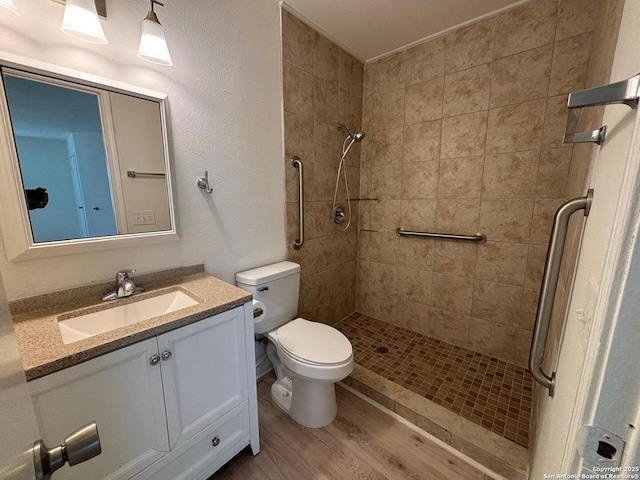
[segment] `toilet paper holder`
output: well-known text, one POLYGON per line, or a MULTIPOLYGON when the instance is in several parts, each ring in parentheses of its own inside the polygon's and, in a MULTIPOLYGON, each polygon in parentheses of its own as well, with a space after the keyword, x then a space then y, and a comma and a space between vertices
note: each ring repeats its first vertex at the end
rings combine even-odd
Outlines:
POLYGON ((264 314, 264 310, 262 308, 258 307, 255 307, 253 311, 253 315, 254 319, 264 314))

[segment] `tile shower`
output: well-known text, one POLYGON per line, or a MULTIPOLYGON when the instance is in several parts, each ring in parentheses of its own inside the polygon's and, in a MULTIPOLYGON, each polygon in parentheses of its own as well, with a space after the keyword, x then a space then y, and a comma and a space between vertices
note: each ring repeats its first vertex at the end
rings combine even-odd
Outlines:
MULTIPOLYGON (((483 362, 516 372, 521 390, 531 382, 526 365, 553 214, 566 197, 571 180, 573 146, 562 145, 568 93, 586 86, 599 2, 595 0, 535 0, 364 65, 285 10, 283 14, 283 61, 288 258, 302 265, 299 315, 338 326, 354 341, 356 362, 389 379, 398 372, 397 384, 426 386, 430 374, 422 371, 418 380, 389 360, 395 368, 385 370, 385 361, 365 350, 357 329, 375 328, 380 332, 382 320, 402 340, 419 338, 416 342, 455 353, 468 368, 481 369, 483 362), (366 131, 368 137, 348 157, 350 191, 357 204, 357 223, 344 234, 333 230, 331 202, 343 135, 335 126, 338 121, 366 131), (297 172, 289 163, 292 155, 300 156, 306 167, 306 226, 309 240, 300 251, 290 247, 298 233, 297 172), (466 234, 485 233, 489 240, 483 245, 398 237, 396 229, 466 234)), ((478 391, 458 389, 464 399, 442 392, 441 404, 460 415, 467 405, 468 419, 526 447, 531 390, 506 405, 506 412, 517 410, 515 426, 500 425, 477 411, 478 391)), ((429 388, 419 394, 433 401, 437 392, 429 388)), ((403 354, 416 359, 415 351, 402 350, 403 354)), ((403 368, 409 368, 401 358, 394 359, 403 368)))

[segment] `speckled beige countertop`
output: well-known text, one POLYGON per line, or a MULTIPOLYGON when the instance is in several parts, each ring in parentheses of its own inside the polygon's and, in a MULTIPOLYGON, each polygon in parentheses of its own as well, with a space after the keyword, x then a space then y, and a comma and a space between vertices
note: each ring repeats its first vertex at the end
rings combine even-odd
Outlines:
POLYGON ((27 380, 31 380, 77 364, 236 307, 252 299, 251 294, 205 273, 202 265, 198 265, 132 277, 137 286, 145 287, 147 291, 134 296, 109 302, 100 302, 101 296, 115 289, 115 282, 92 285, 10 302, 15 332, 27 380), (69 318, 145 299, 176 290, 181 290, 200 303, 193 306, 65 345, 58 327, 58 317, 69 318))

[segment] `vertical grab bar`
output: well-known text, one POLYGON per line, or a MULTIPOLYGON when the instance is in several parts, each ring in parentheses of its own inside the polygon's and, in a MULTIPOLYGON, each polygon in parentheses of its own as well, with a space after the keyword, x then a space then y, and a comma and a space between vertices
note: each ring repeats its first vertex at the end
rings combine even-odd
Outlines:
POLYGON ((563 204, 556 212, 547 255, 540 296, 531 346, 529 361, 529 369, 534 379, 541 385, 549 390, 549 396, 554 397, 555 377, 555 371, 549 376, 542 370, 542 365, 555 297, 569 220, 573 213, 579 210, 585 209, 584 215, 588 216, 592 201, 593 190, 589 189, 586 197, 581 197, 570 200, 563 204))
POLYGON ((304 193, 303 170, 303 164, 298 156, 292 156, 291 162, 294 167, 299 169, 299 229, 299 238, 293 242, 293 248, 297 250, 301 248, 304 243, 304 193))

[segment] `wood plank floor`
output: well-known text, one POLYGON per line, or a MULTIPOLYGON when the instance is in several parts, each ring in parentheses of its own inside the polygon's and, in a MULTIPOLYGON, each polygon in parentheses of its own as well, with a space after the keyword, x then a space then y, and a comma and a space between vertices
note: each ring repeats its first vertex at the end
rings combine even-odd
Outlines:
POLYGON ((382 480, 433 479, 454 480, 463 479, 486 480, 490 478, 473 467, 341 387, 337 387, 338 415, 332 424, 320 429, 308 429, 297 424, 275 405, 270 396, 270 385, 274 378, 270 377, 258 383, 258 393, 261 451, 255 458, 247 451, 242 452, 224 468, 208 480, 276 480, 337 479, 382 480))

